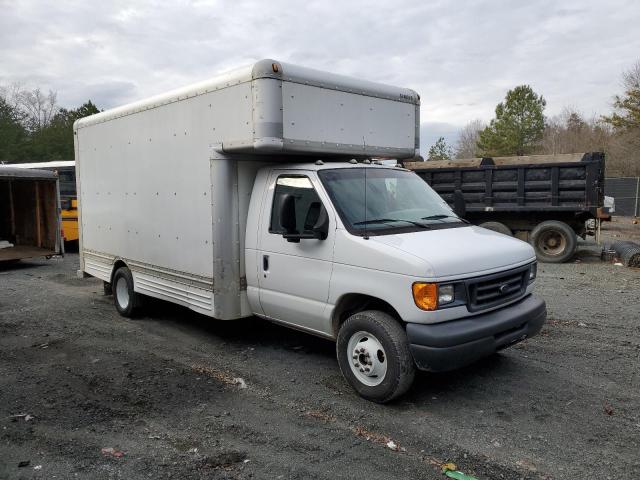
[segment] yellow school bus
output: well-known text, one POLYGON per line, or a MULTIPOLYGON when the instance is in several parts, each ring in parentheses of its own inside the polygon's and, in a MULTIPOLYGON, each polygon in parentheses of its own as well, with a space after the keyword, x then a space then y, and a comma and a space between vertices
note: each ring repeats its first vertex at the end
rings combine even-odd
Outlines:
POLYGON ((57 172, 59 179, 60 196, 63 237, 65 242, 69 242, 78 241, 79 237, 78 226, 77 193, 76 184, 75 161, 51 161, 49 162, 28 163, 14 164, 12 166, 17 167, 35 169, 43 169, 57 172))

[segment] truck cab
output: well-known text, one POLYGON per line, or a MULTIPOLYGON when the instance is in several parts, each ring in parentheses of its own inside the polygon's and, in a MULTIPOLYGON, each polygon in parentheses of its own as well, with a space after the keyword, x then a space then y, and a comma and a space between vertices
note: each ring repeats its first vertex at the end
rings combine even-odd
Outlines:
POLYGON ((532 294, 536 273, 535 252, 527 243, 470 224, 459 217, 420 177, 405 169, 361 162, 320 162, 263 168, 257 173, 249 207, 245 251, 248 300, 253 312, 266 319, 336 340, 338 360, 342 373, 364 398, 385 402, 403 393, 412 381, 415 368, 432 371, 455 369, 538 333, 547 315, 544 302, 532 294))

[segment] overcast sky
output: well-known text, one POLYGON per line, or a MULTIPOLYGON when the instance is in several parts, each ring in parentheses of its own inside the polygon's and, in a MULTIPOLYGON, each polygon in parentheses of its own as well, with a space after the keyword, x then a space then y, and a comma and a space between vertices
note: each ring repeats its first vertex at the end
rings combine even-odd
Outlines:
POLYGON ((454 143, 458 129, 473 119, 489 120, 508 89, 525 82, 547 99, 547 116, 557 114, 566 106, 573 106, 588 116, 610 112, 611 96, 620 90, 620 74, 640 58, 640 2, 636 0, 562 1, 394 1, 287 1, 283 0, 175 1, 70 1, 0 0, 0 85, 16 82, 57 91, 60 105, 74 107, 89 99, 105 109, 207 78, 264 57, 415 89, 422 97, 422 148, 424 152, 440 134, 454 143))

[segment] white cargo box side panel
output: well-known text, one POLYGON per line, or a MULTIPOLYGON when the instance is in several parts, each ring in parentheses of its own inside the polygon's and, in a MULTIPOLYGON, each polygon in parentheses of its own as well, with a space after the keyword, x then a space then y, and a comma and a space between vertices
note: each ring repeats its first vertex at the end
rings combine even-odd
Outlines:
POLYGON ((200 311, 212 309, 213 273, 212 219, 210 161, 211 147, 223 138, 240 138, 249 136, 252 111, 250 82, 234 86, 78 128, 77 133, 83 257, 85 272, 109 281, 110 267, 115 259, 121 258, 135 265, 134 277, 144 293, 181 303, 200 311))
POLYGON ((415 104, 297 83, 283 82, 282 86, 283 102, 283 128, 285 149, 298 148, 325 152, 329 154, 333 151, 392 156, 400 152, 413 157, 416 146, 416 119, 417 109, 415 104))

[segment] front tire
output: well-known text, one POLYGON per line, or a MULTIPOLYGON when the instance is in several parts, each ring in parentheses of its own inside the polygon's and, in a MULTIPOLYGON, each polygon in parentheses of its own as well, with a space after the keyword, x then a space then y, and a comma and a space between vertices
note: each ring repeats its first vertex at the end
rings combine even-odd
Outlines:
POLYGON ((134 291, 134 283, 131 271, 126 267, 121 267, 114 274, 111 286, 114 298, 114 302, 116 309, 121 316, 128 318, 133 318, 138 312, 140 304, 140 295, 134 291))
POLYGON ((411 355, 405 330, 396 319, 381 311, 364 311, 352 315, 342 324, 338 334, 336 346, 338 363, 344 377, 363 398, 380 403, 388 402, 402 395, 411 387, 415 374, 415 366, 411 355))

